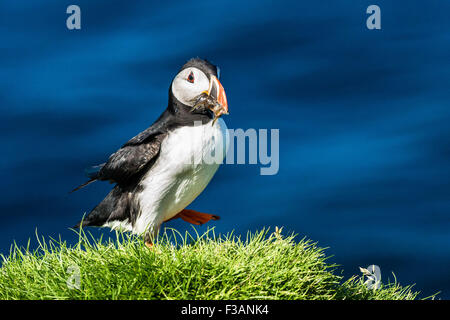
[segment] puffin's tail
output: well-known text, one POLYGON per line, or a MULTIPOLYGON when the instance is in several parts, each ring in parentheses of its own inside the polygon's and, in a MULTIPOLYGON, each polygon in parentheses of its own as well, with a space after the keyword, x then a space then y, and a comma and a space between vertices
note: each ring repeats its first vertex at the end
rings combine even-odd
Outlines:
POLYGON ((85 170, 85 175, 91 179, 82 184, 71 191, 68 193, 72 193, 90 184, 91 183, 96 181, 99 175, 100 170, 102 169, 105 164, 105 163, 99 165, 91 167, 85 170))
POLYGON ((109 221, 111 222, 116 221, 123 221, 130 218, 130 206, 128 192, 124 192, 121 187, 118 185, 113 188, 105 198, 88 214, 84 217, 82 221, 78 222, 73 228, 77 229, 75 228, 90 226, 100 227, 109 221))
POLYGON ((72 193, 90 184, 91 183, 96 181, 97 179, 95 178, 93 178, 91 179, 77 187, 70 191, 69 193, 72 193))

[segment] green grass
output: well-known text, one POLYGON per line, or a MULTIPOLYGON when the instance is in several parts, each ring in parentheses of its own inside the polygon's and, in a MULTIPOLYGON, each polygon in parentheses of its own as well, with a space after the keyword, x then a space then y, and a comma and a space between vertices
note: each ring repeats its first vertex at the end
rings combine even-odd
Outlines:
POLYGON ((397 283, 383 284, 379 290, 368 290, 359 276, 345 281, 340 276, 338 266, 327 263, 324 250, 308 240, 295 241, 294 236, 283 236, 281 230, 271 233, 267 230, 247 235, 245 239, 233 235, 216 236, 213 229, 199 236, 194 229, 194 235, 187 234, 183 236, 172 230, 165 231, 160 237, 152 250, 148 249, 140 238, 117 233, 116 240, 95 240, 81 230, 78 244, 72 247, 61 241, 40 239, 40 247, 34 251, 14 245, 8 257, 2 256, 3 262, 0 271, 0 299, 414 299, 418 295, 409 287, 401 287, 397 283), (77 268, 80 272, 79 288, 74 288, 72 284, 77 268))

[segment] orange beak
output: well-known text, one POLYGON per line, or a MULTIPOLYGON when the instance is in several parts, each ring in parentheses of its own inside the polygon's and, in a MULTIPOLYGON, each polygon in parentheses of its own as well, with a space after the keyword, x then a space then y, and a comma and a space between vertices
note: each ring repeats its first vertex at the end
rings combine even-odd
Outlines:
POLYGON ((219 80, 215 76, 211 76, 209 89, 208 92, 209 95, 216 99, 221 106, 222 107, 221 114, 228 114, 228 106, 225 91, 219 80))

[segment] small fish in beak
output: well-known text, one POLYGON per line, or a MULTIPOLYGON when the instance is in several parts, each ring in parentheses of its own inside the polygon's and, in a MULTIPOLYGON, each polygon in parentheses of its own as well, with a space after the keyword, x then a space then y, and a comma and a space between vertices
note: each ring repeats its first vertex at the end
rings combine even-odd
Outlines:
POLYGON ((212 124, 214 124, 220 116, 224 114, 228 114, 228 107, 226 95, 223 87, 219 81, 216 76, 211 76, 209 87, 209 89, 201 94, 197 97, 196 102, 192 110, 193 111, 201 107, 208 108, 213 112, 215 117, 212 124))

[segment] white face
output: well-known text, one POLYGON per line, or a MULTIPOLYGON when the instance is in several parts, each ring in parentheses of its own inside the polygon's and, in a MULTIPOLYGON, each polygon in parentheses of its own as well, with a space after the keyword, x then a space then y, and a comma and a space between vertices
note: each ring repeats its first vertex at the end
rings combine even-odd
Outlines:
POLYGON ((172 92, 176 99, 182 103, 188 106, 193 106, 195 102, 194 99, 198 96, 204 91, 207 91, 209 88, 209 81, 205 73, 198 69, 194 67, 190 67, 183 70, 177 75, 173 81, 172 86, 172 92))

